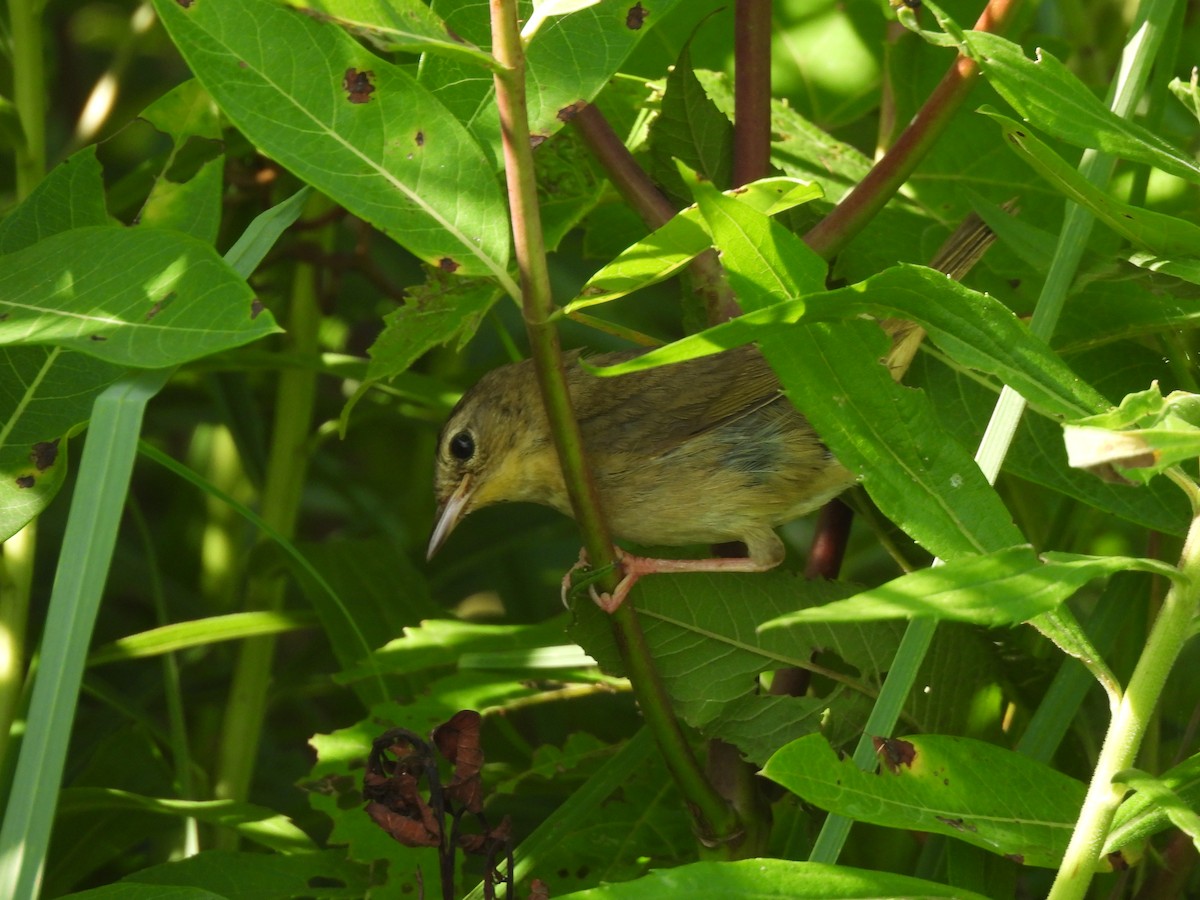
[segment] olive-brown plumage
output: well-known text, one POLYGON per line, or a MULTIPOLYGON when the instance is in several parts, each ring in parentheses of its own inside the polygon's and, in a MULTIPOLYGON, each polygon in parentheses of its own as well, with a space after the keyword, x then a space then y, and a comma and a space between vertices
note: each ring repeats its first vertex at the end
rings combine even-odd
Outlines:
MULTIPOLYGON (((567 356, 565 375, 604 514, 615 537, 647 545, 682 545, 743 541, 748 549, 749 559, 688 561, 684 569, 762 570, 779 564, 785 552, 773 528, 820 506, 854 482, 853 476, 829 453, 807 421, 783 394, 778 380, 757 349, 751 346, 673 365, 607 378, 590 375, 578 364, 578 353, 567 356)), ((462 518, 474 510, 502 501, 538 502, 570 515, 571 509, 530 360, 489 371, 459 402, 439 436, 434 486, 440 510, 428 552, 432 555, 462 518)), ((612 365, 644 351, 632 351, 588 357, 592 366, 612 365)))

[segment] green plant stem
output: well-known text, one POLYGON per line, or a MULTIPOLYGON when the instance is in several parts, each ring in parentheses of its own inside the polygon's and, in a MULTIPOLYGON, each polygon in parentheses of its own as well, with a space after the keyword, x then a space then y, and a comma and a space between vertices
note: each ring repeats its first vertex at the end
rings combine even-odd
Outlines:
POLYGON ((25 198, 42 179, 45 169, 45 122, 46 118, 45 97, 46 88, 42 20, 44 0, 10 0, 9 9, 12 46, 14 100, 24 135, 23 144, 16 149, 16 196, 18 201, 25 198))
MULTIPOLYGON (((306 368, 286 368, 280 373, 270 449, 261 505, 261 518, 276 532, 290 540, 294 535, 309 458, 316 371, 306 368)), ((240 647, 224 719, 219 754, 215 791, 217 798, 243 800, 248 796, 264 722, 276 643, 274 635, 250 638, 240 647)), ((298 265, 292 285, 288 323, 289 349, 301 355, 315 357, 318 352, 319 309, 316 284, 317 271, 304 264, 298 265)), ((246 587, 246 610, 278 610, 283 607, 287 579, 280 573, 251 574, 246 587)), ((306 207, 310 215, 329 202, 315 194, 306 207)), ((324 229, 323 240, 331 239, 330 228, 324 229)))
MULTIPOLYGON (((167 712, 169 745, 175 772, 175 785, 178 797, 186 801, 197 797, 192 771, 193 761, 190 753, 179 661, 176 653, 170 652, 162 655, 163 695, 167 712)), ((148 584, 159 628, 167 626, 170 621, 160 565, 150 527, 139 503, 131 496, 128 506, 140 540, 148 574, 148 584)), ((180 850, 184 856, 193 856, 199 849, 196 818, 186 818, 184 824, 184 843, 180 850)))
MULTIPOLYGON (((824 259, 831 259, 883 208, 909 177, 948 125, 969 93, 979 75, 978 63, 960 54, 903 133, 860 183, 845 196, 833 210, 804 236, 804 240, 824 259)), ((978 31, 1000 32, 1010 23, 1022 0, 991 0, 974 26, 978 31)))
POLYGON ((1133 766, 1143 738, 1169 674, 1189 634, 1189 626, 1200 610, 1200 512, 1192 485, 1193 517, 1184 546, 1179 567, 1186 579, 1173 583, 1166 596, 1124 694, 1110 723, 1078 820, 1049 896, 1049 900, 1077 900, 1086 894, 1101 854, 1112 819, 1127 789, 1113 779, 1118 773, 1133 766))
MULTIPOLYGON (((553 304, 538 205, 525 98, 525 61, 519 32, 515 0, 491 0, 493 52, 502 67, 495 75, 496 97, 499 114, 516 258, 520 273, 522 309, 542 397, 573 508, 591 563, 599 569, 613 564, 612 540, 603 517, 564 377, 558 336, 552 322, 553 304)), ((624 603, 611 617, 617 642, 642 712, 694 817, 696 829, 704 844, 726 846, 739 832, 736 815, 708 783, 670 707, 669 700, 655 669, 631 603, 624 603)), ((603 577, 600 588, 611 593, 617 584, 615 567, 603 577)))
MULTIPOLYGON (((29 523, 4 543, 0 556, 0 760, 4 760, 9 746, 11 729, 20 708, 25 673, 27 628, 33 578, 34 554, 37 530, 36 520, 29 523)), ((0 783, 0 798, 6 797, 9 785, 0 783)), ((0 764, 0 771, 9 772, 11 767, 0 764)))
MULTIPOLYGON (((44 0, 10 0, 8 5, 13 71, 13 96, 24 138, 14 151, 16 189, 15 197, 18 202, 27 197, 41 180, 45 169, 45 75, 41 17, 44 0)), ((26 628, 31 597, 34 561, 37 542, 37 523, 31 521, 16 535, 4 542, 0 564, 0 658, 4 661, 0 676, 0 760, 4 759, 8 746, 11 727, 17 713, 23 688, 26 628)), ((11 767, 1 766, 0 770, 8 771, 11 767)))

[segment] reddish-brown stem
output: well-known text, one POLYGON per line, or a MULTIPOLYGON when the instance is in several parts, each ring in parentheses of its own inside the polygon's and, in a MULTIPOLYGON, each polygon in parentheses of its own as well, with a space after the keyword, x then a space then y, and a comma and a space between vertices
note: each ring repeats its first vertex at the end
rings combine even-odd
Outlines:
MULTIPOLYGON (((668 198, 660 191, 611 127, 599 109, 589 104, 571 120, 622 196, 639 215, 648 228, 655 229, 666 223, 677 211, 668 198)), ((696 257, 686 270, 691 291, 703 299, 710 321, 718 322, 736 315, 739 310, 714 250, 709 250, 696 257)))
POLYGON ((620 194, 650 229, 659 227, 671 218, 677 211, 669 199, 659 189, 629 151, 598 108, 589 104, 581 109, 571 121, 620 194))
POLYGON ((735 187, 766 177, 770 172, 771 70, 771 44, 772 0, 737 0, 735 11, 735 112, 732 180, 735 187))
POLYGON ((845 503, 835 499, 821 508, 804 576, 809 579, 835 579, 840 570, 853 517, 853 512, 845 503))
MULTIPOLYGON (((834 210, 804 236, 804 240, 823 258, 831 259, 877 214, 905 182, 945 128, 968 94, 979 74, 978 64, 960 54, 908 127, 862 181, 844 197, 834 210)), ((1020 4, 1020 0, 991 0, 974 26, 977 31, 1000 31, 1010 22, 1020 4)))

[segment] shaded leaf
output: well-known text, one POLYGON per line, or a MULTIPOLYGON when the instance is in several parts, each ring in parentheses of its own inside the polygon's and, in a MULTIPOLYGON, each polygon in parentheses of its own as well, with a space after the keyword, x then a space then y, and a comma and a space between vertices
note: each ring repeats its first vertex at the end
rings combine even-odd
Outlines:
POLYGON ((670 869, 657 870, 638 880, 564 895, 563 900, 659 900, 666 897, 686 897, 698 900, 721 900, 732 897, 752 897, 758 900, 881 900, 885 898, 923 898, 952 897, 961 900, 983 900, 982 895, 961 889, 892 873, 814 863, 775 859, 752 859, 733 862, 698 862, 670 869))

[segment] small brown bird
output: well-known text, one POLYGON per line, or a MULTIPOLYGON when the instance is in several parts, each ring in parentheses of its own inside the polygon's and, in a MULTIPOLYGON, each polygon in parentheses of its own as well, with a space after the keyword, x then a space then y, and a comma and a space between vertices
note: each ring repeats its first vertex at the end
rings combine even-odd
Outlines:
MULTIPOLYGON (((787 400, 773 371, 756 348, 751 345, 695 360, 605 379, 588 374, 580 365, 577 351, 566 358, 566 379, 602 507, 614 537, 641 544, 674 546, 742 541, 748 557, 693 560, 651 559, 618 552, 625 576, 613 595, 595 598, 609 613, 618 607, 639 575, 670 571, 763 571, 780 564, 786 552, 773 528, 811 511, 846 489, 856 479, 831 455, 802 414, 787 400)), ((570 515, 572 511, 540 396, 532 362, 527 360, 489 371, 458 403, 439 436, 435 480, 438 514, 427 552, 431 558, 465 515, 504 500, 540 503, 570 515)), ((630 351, 590 356, 592 366, 614 365, 645 351, 630 351)))

